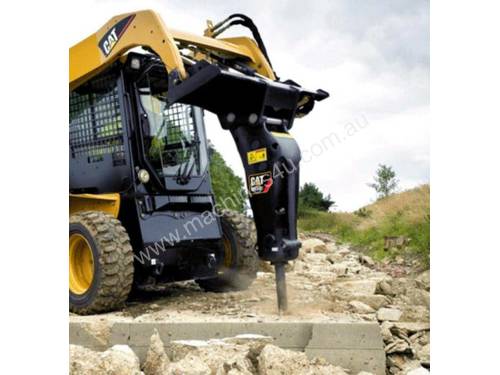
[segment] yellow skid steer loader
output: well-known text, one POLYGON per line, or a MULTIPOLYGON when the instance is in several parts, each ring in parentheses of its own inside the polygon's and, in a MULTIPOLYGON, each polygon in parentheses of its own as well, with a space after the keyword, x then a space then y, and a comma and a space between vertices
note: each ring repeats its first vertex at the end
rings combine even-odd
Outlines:
POLYGON ((69 101, 70 218, 69 231, 69 290, 70 310, 81 315, 118 309, 126 300, 132 289, 139 291, 153 285, 184 280, 194 280, 206 291, 244 290, 255 280, 259 258, 275 265, 279 310, 287 309, 284 265, 297 257, 300 246, 296 229, 300 152, 296 142, 289 132, 296 118, 304 116, 312 110, 315 102, 329 97, 324 90, 310 91, 291 80, 283 81, 277 78, 258 30, 249 17, 235 13, 216 25, 208 21, 203 37, 169 29, 155 12, 146 10, 115 16, 95 33, 70 48, 69 101), (245 171, 253 219, 218 206, 214 200, 208 166, 209 156, 203 110, 216 114, 222 127, 230 133, 238 149, 245 171), (226 30, 237 25, 248 28, 254 37, 220 37, 226 30))

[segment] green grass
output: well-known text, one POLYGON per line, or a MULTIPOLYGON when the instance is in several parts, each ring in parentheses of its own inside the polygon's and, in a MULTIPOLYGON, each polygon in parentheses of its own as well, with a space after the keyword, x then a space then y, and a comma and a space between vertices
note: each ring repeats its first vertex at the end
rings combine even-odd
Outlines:
POLYGON ((305 232, 317 231, 333 234, 340 243, 348 243, 360 247, 377 260, 382 260, 387 257, 396 256, 399 252, 388 252, 384 250, 384 236, 404 236, 410 238, 410 243, 401 255, 417 257, 425 267, 429 267, 430 238, 429 185, 423 186, 384 198, 364 208, 363 212, 368 212, 368 215, 343 212, 334 213, 322 212, 307 208, 299 208, 298 224, 299 230, 305 232))

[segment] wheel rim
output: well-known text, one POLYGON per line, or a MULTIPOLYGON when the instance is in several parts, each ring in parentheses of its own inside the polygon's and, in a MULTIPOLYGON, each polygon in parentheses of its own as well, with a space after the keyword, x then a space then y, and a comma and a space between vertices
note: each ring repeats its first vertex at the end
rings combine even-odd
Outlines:
POLYGON ((85 293, 90 287, 92 283, 94 275, 94 261, 91 247, 87 240, 83 235, 76 233, 70 235, 69 242, 69 288, 72 293, 80 295, 85 293))
POLYGON ((224 257, 224 265, 226 268, 230 268, 232 264, 232 248, 231 241, 225 236, 223 237, 224 257))

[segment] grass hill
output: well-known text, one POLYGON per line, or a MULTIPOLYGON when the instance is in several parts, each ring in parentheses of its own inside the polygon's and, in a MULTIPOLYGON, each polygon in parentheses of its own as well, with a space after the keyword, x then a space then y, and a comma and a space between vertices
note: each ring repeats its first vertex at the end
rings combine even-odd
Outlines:
POLYGON ((341 242, 347 242, 365 249, 370 255, 379 260, 389 256, 394 256, 395 252, 388 252, 384 250, 384 237, 403 236, 411 239, 401 255, 410 255, 417 256, 425 266, 429 266, 430 236, 430 185, 423 185, 416 188, 394 194, 352 212, 323 212, 310 209, 303 209, 299 207, 299 215, 298 226, 300 231, 319 231, 332 234, 341 242))

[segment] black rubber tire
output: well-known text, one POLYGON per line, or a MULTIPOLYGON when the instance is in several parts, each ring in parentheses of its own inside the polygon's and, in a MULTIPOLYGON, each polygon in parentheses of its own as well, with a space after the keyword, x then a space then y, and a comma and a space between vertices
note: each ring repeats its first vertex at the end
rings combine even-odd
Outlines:
POLYGON ((230 268, 224 267, 222 268, 218 277, 210 279, 195 280, 204 291, 218 292, 239 291, 248 289, 256 278, 259 265, 258 255, 256 249, 256 235, 254 222, 242 214, 231 210, 223 210, 221 214, 221 223, 224 236, 231 242, 231 256, 232 260, 230 268))
POLYGON ((90 246, 94 260, 94 274, 92 282, 88 290, 82 294, 75 294, 69 291, 69 305, 70 311, 82 315, 106 312, 118 309, 124 304, 131 290, 134 270, 133 265, 133 252, 128 234, 119 220, 106 213, 98 211, 87 211, 70 215, 69 234, 78 233, 86 238, 90 246))

